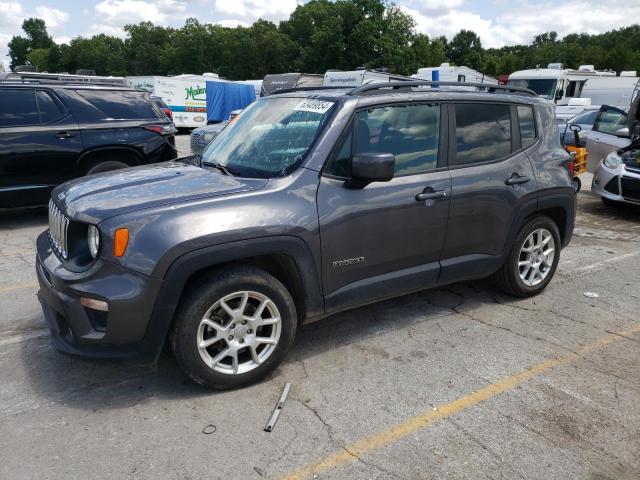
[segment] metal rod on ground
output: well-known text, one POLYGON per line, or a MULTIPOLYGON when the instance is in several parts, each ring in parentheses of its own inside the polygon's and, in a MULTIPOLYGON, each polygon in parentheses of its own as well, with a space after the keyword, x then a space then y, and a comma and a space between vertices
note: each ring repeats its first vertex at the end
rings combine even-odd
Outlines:
POLYGON ((273 429, 281 413, 288 395, 291 387, 291 383, 287 382, 284 387, 283 391, 269 420, 264 429, 265 432, 271 432, 273 429))

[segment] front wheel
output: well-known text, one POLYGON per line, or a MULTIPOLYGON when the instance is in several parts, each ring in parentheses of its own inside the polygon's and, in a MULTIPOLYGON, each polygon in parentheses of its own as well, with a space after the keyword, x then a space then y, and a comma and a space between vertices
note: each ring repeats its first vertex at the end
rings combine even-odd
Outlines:
POLYGON ((495 275, 498 285, 507 293, 515 296, 526 297, 538 294, 546 287, 555 273, 559 260, 561 242, 558 229, 555 223, 548 217, 540 215, 532 218, 522 227, 503 266, 495 275))
POLYGON ((208 387, 220 389, 236 388, 257 382, 277 367, 285 356, 293 341, 296 329, 297 317, 294 303, 288 290, 274 277, 264 270, 248 267, 241 267, 214 271, 208 276, 190 285, 178 311, 172 337, 172 348, 179 365, 192 380, 208 387))

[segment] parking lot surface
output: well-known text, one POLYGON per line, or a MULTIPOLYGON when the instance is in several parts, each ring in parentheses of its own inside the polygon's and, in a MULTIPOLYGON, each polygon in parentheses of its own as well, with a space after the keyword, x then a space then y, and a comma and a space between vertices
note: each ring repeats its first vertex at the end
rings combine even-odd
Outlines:
POLYGON ((640 209, 607 207, 589 193, 580 193, 576 231, 571 245, 563 251, 558 274, 543 294, 523 301, 503 296, 486 281, 457 284, 361 308, 301 328, 290 356, 268 381, 234 392, 210 392, 187 382, 169 354, 162 357, 157 370, 120 363, 87 361, 65 357, 52 349, 37 300, 34 263, 36 235, 46 228, 46 211, 24 212, 0 216, 0 479, 166 478, 193 479, 327 478, 348 479, 512 478, 521 479, 640 479, 640 289, 640 209), (274 432, 262 432, 286 381, 293 387, 274 432))

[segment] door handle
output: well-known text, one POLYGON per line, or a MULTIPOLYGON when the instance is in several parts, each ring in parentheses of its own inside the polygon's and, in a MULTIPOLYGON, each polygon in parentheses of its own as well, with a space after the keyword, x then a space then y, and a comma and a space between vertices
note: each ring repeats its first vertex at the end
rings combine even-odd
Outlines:
POLYGON ((520 175, 516 173, 513 173, 511 177, 505 180, 505 184, 510 186, 513 185, 522 184, 526 183, 530 181, 530 178, 526 176, 520 175))
POLYGON ((73 137, 76 135, 68 132, 60 132, 55 135, 55 136, 60 139, 64 139, 73 137))
POLYGON ((436 200, 438 199, 445 198, 446 196, 446 191, 444 190, 439 190, 437 191, 433 191, 420 193, 415 196, 416 201, 436 200))

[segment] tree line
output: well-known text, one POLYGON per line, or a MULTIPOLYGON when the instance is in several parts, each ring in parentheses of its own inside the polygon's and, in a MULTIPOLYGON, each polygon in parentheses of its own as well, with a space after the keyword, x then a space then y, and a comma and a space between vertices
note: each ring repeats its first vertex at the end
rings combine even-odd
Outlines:
POLYGON ((306 4, 298 6, 288 19, 277 24, 260 19, 248 27, 237 26, 233 28, 201 23, 195 18, 189 18, 181 28, 165 27, 146 22, 125 26, 125 39, 102 34, 88 38, 78 37, 65 44, 56 44, 49 34, 43 19, 31 18, 23 22, 24 35, 14 36, 9 43, 11 66, 27 64, 37 66, 39 71, 60 72, 74 72, 78 69, 94 69, 98 75, 172 75, 186 73, 215 72, 229 79, 258 79, 269 73, 293 72, 322 73, 329 69, 349 70, 363 66, 369 68, 385 67, 395 73, 409 75, 426 66, 437 66, 446 61, 471 67, 493 76, 560 61, 569 68, 576 68, 582 64, 594 64, 598 69, 627 70, 640 70, 640 24, 596 35, 570 34, 559 40, 556 32, 543 33, 533 38, 530 44, 484 49, 479 38, 473 31, 462 30, 449 41, 444 36, 432 38, 417 32, 414 19, 395 5, 384 0, 312 0, 306 4))

